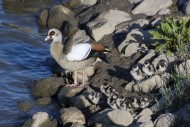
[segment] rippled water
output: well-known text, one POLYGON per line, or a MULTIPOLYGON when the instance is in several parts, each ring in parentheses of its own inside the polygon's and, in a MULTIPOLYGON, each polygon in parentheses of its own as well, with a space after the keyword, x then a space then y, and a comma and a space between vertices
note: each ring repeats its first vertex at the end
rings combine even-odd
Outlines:
MULTIPOLYGON (((25 120, 36 111, 31 110, 30 112, 26 113, 19 110, 17 106, 18 102, 25 100, 32 101, 30 90, 27 85, 33 80, 39 79, 52 75, 48 67, 45 63, 47 58, 50 57, 49 50, 49 45, 43 41, 47 30, 43 30, 39 28, 36 22, 35 16, 41 8, 48 7, 54 4, 58 3, 58 1, 48 0, 12 0, 15 2, 10 2, 11 0, 0 0, 0 127, 16 127, 22 125, 24 120, 25 120)), ((41 108, 37 110, 42 110, 41 108)))

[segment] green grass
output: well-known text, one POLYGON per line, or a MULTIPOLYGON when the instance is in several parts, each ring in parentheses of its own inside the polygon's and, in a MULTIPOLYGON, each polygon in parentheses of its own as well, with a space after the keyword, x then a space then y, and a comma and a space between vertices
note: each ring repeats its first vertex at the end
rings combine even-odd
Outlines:
POLYGON ((177 72, 175 68, 175 72, 172 74, 173 84, 173 88, 169 87, 168 87, 165 85, 163 86, 162 91, 162 95, 164 98, 166 102, 166 108, 174 109, 174 110, 179 108, 185 104, 189 103, 190 101, 190 74, 183 75, 178 73, 177 72))

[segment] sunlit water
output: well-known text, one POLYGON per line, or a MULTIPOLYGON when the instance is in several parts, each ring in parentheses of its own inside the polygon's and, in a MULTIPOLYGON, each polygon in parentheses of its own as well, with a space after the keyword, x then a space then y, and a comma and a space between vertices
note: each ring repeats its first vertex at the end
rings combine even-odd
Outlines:
MULTIPOLYGON (((36 22, 35 16, 41 8, 45 7, 49 7, 54 4, 56 4, 60 1, 42 0, 15 0, 15 3, 5 3, 4 1, 0 0, 0 127, 14 127, 21 126, 25 120, 38 110, 41 111, 46 111, 48 108, 38 107, 33 109, 27 113, 20 111, 17 106, 18 102, 22 102, 24 100, 33 101, 30 90, 27 85, 33 80, 35 80, 50 76, 51 72, 46 64, 47 60, 46 59, 50 57, 49 50, 49 45, 43 41, 47 30, 40 30, 36 22), (17 2, 20 1, 24 3, 18 4, 17 2)), ((54 110, 50 105, 48 111, 54 110)))

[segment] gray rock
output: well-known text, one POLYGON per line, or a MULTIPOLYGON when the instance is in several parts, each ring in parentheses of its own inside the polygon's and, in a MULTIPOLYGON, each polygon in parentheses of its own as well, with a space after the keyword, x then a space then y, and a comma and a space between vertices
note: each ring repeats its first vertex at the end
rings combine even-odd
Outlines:
POLYGON ((116 10, 108 10, 110 11, 105 11, 100 14, 96 19, 88 23, 87 25, 90 31, 91 36, 97 41, 99 41, 104 35, 111 34, 115 29, 116 25, 117 25, 125 21, 127 21, 131 20, 131 16, 127 13, 122 11, 116 10))
POLYGON ((65 104, 68 100, 70 98, 75 96, 76 94, 81 92, 84 88, 74 88, 66 87, 62 87, 58 94, 58 99, 60 104, 65 104))
POLYGON ((183 7, 183 12, 186 14, 190 14, 190 1, 186 3, 185 4, 183 7))
POLYGON ((36 100, 36 104, 39 105, 47 105, 51 103, 51 98, 49 97, 42 97, 44 98, 40 98, 36 100))
POLYGON ((118 110, 114 110, 112 111, 107 113, 107 115, 110 121, 115 124, 117 125, 128 126, 133 122, 133 116, 127 111, 118 110))
POLYGON ((81 111, 74 107, 69 107, 71 108, 65 108, 61 110, 60 109, 61 117, 62 121, 64 125, 71 122, 72 123, 79 123, 83 125, 86 123, 85 118, 81 111))
POLYGON ((63 78, 53 77, 49 77, 38 81, 34 84, 32 86, 32 94, 36 97, 50 97, 54 95, 57 91, 60 86, 65 84, 65 80, 63 78))
POLYGON ((88 99, 88 93, 87 92, 83 92, 83 94, 81 94, 81 95, 70 98, 69 101, 70 105, 76 107, 81 110, 82 109, 89 107, 91 105, 92 105, 90 101, 88 99))
POLYGON ((190 0, 179 0, 178 2, 178 6, 181 7, 182 7, 190 0))
POLYGON ((143 58, 139 60, 137 64, 142 66, 146 60, 149 60, 156 55, 155 52, 155 50, 151 49, 143 58))
POLYGON ((132 3, 136 4, 144 0, 129 0, 130 3, 132 3))
POLYGON ((169 113, 166 114, 161 114, 154 122, 154 127, 173 127, 175 125, 177 118, 178 117, 173 114, 169 113))
POLYGON ((72 8, 80 5, 83 5, 87 7, 89 7, 95 5, 97 2, 97 0, 70 0, 66 3, 72 8))
POLYGON ((170 10, 171 9, 164 9, 166 8, 162 9, 158 12, 158 15, 166 15, 171 13, 170 10))
POLYGON ((148 93, 153 90, 160 88, 165 84, 169 82, 171 79, 171 74, 167 73, 161 77, 159 75, 155 75, 150 78, 140 81, 140 82, 133 85, 133 90, 139 92, 143 92, 148 93))
POLYGON ((190 59, 188 60, 187 60, 182 63, 178 66, 177 72, 181 75, 185 75, 190 73, 190 59))
POLYGON ((77 122, 73 123, 71 127, 85 127, 85 126, 77 122))
POLYGON ((55 120, 51 121, 49 118, 48 114, 45 112, 38 112, 34 114, 32 118, 32 119, 27 120, 22 127, 57 127, 57 121, 55 120))
POLYGON ((48 22, 46 23, 48 23, 48 27, 51 28, 55 28, 59 29, 61 28, 64 21, 68 21, 73 27, 77 27, 77 24, 74 13, 69 9, 61 5, 56 5, 52 7, 49 12, 48 22))
POLYGON ((142 29, 146 29, 148 27, 149 23, 150 22, 146 19, 138 19, 138 20, 131 23, 130 26, 130 27, 135 28, 142 29))
POLYGON ((146 122, 141 123, 137 126, 140 127, 154 127, 153 122, 152 121, 148 121, 146 122))
POLYGON ((175 116, 179 116, 178 117, 181 121, 182 123, 186 125, 190 125, 190 105, 188 104, 185 105, 178 110, 175 114, 177 115, 175 116))
POLYGON ((139 50, 140 50, 142 46, 146 48, 145 44, 149 43, 150 41, 149 42, 150 38, 150 33, 149 35, 148 31, 145 31, 141 29, 134 29, 129 33, 127 34, 126 38, 118 47, 119 52, 124 53, 126 57, 130 56, 135 53, 139 50), (139 46, 141 43, 141 47, 139 46))
POLYGON ((150 23, 150 25, 151 27, 155 27, 161 24, 162 20, 159 16, 158 18, 157 18, 150 23))
POLYGON ((158 14, 156 13, 162 9, 165 9, 171 6, 172 4, 172 0, 145 0, 143 1, 132 10, 132 14, 144 14, 148 16, 152 16, 156 14, 158 14))
POLYGON ((125 50, 125 55, 126 57, 130 57, 131 56, 135 53, 140 49, 139 44, 140 43, 131 43, 129 44, 128 44, 125 50))
POLYGON ((41 25, 45 25, 43 26, 47 25, 48 14, 48 10, 46 9, 44 9, 40 14, 38 19, 38 23, 41 25))
POLYGON ((19 109, 25 112, 27 112, 35 105, 33 103, 28 101, 23 101, 25 102, 18 103, 18 105, 19 109))
POLYGON ((112 123, 109 119, 107 114, 109 114, 107 113, 113 110, 111 109, 104 109, 104 110, 95 114, 95 115, 90 118, 89 122, 89 126, 91 126, 95 125, 97 127, 124 127, 121 125, 117 125, 112 123))

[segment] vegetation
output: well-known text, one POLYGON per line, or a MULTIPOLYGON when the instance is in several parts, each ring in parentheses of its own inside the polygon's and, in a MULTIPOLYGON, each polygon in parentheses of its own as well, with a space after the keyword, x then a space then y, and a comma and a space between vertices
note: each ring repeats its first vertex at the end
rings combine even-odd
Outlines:
POLYGON ((156 46, 156 51, 159 52, 164 52, 168 55, 171 55, 172 53, 181 59, 185 57, 189 54, 190 44, 190 16, 189 16, 184 19, 179 17, 177 18, 171 18, 173 17, 166 18, 166 21, 159 26, 157 30, 150 30, 149 33, 153 36, 152 39, 158 41, 152 45, 155 46, 156 46))
POLYGON ((174 72, 172 76, 173 80, 173 88, 169 87, 168 88, 165 84, 162 90, 162 94, 166 102, 166 104, 168 108, 177 109, 184 105, 185 104, 190 102, 190 74, 182 75, 177 72, 175 68, 175 74, 174 72))

